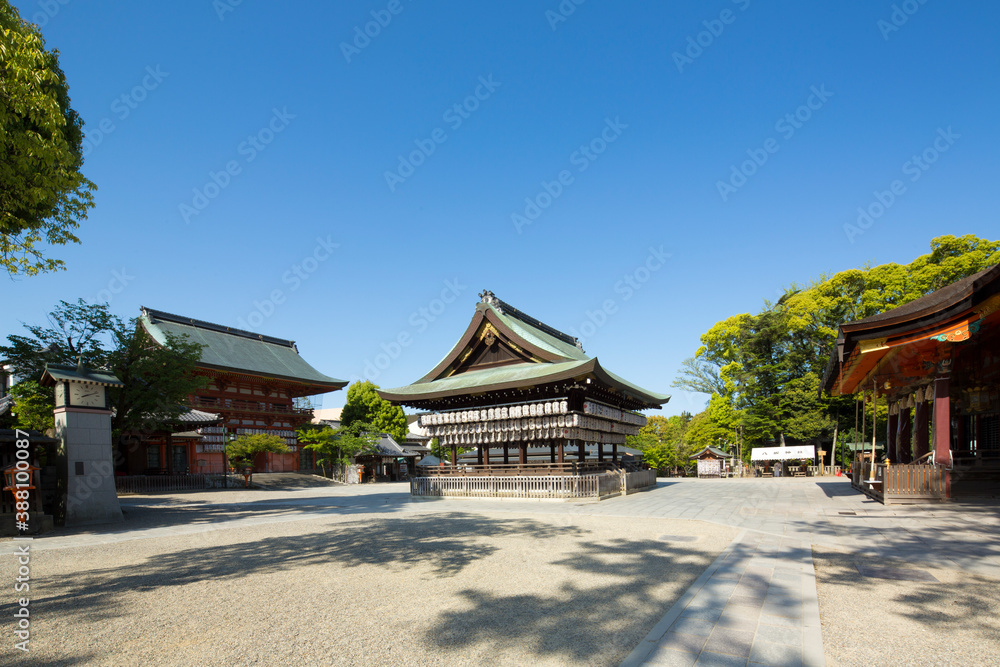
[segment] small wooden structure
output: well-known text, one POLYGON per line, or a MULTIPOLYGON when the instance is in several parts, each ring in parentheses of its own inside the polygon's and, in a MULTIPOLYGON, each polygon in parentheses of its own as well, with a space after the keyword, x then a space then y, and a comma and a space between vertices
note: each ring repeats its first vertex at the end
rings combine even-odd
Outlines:
POLYGON ((532 497, 544 488, 545 497, 577 497, 585 491, 599 495, 600 488, 634 489, 655 484, 655 473, 625 480, 618 477, 640 471, 622 469, 619 448, 646 423, 639 411, 662 406, 670 398, 641 388, 604 369, 597 359, 586 355, 578 340, 527 315, 485 291, 464 336, 435 368, 412 385, 378 391, 389 402, 424 410, 418 424, 452 452, 450 467, 422 467, 410 487, 413 495, 467 495, 475 493, 532 497), (614 476, 619 482, 538 483, 525 481, 515 482, 512 478, 614 476), (459 447, 475 450, 475 462, 459 467, 459 447), (595 464, 607 464, 607 469, 571 468, 568 463, 584 464, 592 457, 595 464), (548 460, 529 461, 529 450, 545 450, 548 460), (423 481, 430 478, 448 478, 437 482, 423 481))
POLYGON ((855 487, 882 501, 949 498, 958 495, 985 493, 992 495, 1000 490, 1000 264, 963 279, 902 306, 871 317, 841 325, 837 346, 824 380, 824 386, 833 396, 866 392, 887 403, 889 412, 886 437, 886 465, 870 456, 856 458, 852 473, 855 487))
POLYGON ((698 478, 719 478, 723 476, 724 461, 731 456, 723 451, 714 447, 708 446, 699 452, 691 456, 689 460, 697 460, 698 478))
POLYGON ((407 479, 414 471, 416 467, 415 463, 420 454, 416 452, 408 451, 402 447, 388 434, 383 433, 375 444, 374 451, 368 453, 355 456, 354 461, 356 465, 362 466, 360 482, 378 481, 401 481, 407 479))

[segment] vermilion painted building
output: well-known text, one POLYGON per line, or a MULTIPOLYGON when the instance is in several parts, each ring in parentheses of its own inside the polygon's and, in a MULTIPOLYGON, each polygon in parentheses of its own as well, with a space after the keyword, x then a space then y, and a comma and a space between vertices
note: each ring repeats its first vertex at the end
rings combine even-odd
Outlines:
POLYGON ((168 334, 187 337, 189 341, 204 346, 197 372, 208 378, 208 385, 189 400, 190 406, 197 411, 220 415, 224 424, 216 426, 202 426, 195 431, 173 434, 130 454, 128 464, 128 473, 221 471, 225 443, 233 435, 265 433, 282 437, 290 449, 290 453, 266 455, 256 462, 256 470, 275 472, 314 468, 311 452, 299 450, 296 429, 313 418, 312 408, 296 405, 296 399, 339 390, 348 383, 322 374, 301 357, 294 342, 150 309, 143 307, 140 324, 158 344, 165 344, 168 334))

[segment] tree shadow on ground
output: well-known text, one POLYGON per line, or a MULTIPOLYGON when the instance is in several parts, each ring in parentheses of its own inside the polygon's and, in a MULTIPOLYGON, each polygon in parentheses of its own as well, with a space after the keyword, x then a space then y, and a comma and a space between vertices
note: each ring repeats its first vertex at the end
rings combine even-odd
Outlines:
POLYGON ((442 650, 452 651, 473 650, 488 654, 513 645, 524 647, 536 657, 560 658, 575 664, 618 664, 660 619, 674 601, 658 599, 653 590, 668 580, 678 582, 678 596, 700 575, 715 556, 678 545, 645 539, 625 539, 613 544, 589 543, 554 564, 581 575, 599 575, 598 585, 590 585, 570 579, 555 595, 525 594, 503 596, 477 589, 466 589, 459 592, 466 604, 462 609, 443 613, 426 633, 424 641, 442 650))
MULTIPOLYGON (((82 572, 58 592, 33 600, 32 604, 63 616, 64 622, 71 622, 77 616, 115 618, 118 614, 117 599, 127 593, 182 586, 201 581, 238 581, 304 565, 335 563, 347 568, 376 564, 387 567, 406 568, 427 565, 437 577, 452 577, 477 559, 485 558, 497 550, 486 538, 522 535, 541 541, 558 536, 579 536, 586 532, 573 526, 561 527, 529 519, 499 519, 455 513, 363 520, 332 524, 328 529, 302 535, 280 536, 233 544, 211 545, 155 555, 125 571, 117 568, 97 569, 82 572)), ((12 615, 14 607, 9 604, 0 606, 0 616, 12 615)))
MULTIPOLYGON (((907 650, 913 650, 926 658, 929 647, 939 648, 938 659, 954 660, 956 664, 985 664, 992 661, 1000 647, 1000 618, 995 615, 997 579, 965 571, 952 571, 957 582, 892 580, 863 576, 858 569, 859 564, 906 570, 923 570, 921 566, 900 558, 877 558, 860 554, 850 554, 828 548, 813 547, 817 585, 826 588, 838 599, 838 604, 858 608, 849 621, 858 623, 857 632, 866 636, 865 627, 873 624, 886 629, 872 648, 881 650, 884 657, 907 661, 907 650), (952 653, 956 641, 977 647, 992 657, 983 662, 972 656, 961 659, 952 653), (892 621, 893 616, 914 623, 913 627, 907 629, 892 621), (960 641, 955 635, 956 631, 964 633, 960 641)), ((880 663, 878 656, 868 653, 865 664, 880 663)))
POLYGON ((197 499, 189 500, 180 495, 174 494, 160 498, 151 497, 127 496, 120 501, 125 522, 121 523, 86 526, 59 527, 37 538, 41 540, 81 535, 125 535, 140 530, 178 526, 198 526, 216 524, 223 528, 225 522, 267 516, 304 517, 328 514, 377 513, 396 513, 411 500, 407 494, 389 493, 358 496, 312 496, 301 498, 278 496, 225 502, 225 497, 220 495, 214 503, 197 499))

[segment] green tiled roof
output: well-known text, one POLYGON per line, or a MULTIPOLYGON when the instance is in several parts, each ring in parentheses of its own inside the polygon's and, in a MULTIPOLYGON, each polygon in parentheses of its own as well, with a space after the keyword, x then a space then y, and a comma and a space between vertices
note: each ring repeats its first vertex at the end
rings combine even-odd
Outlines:
POLYGON ((575 338, 537 320, 498 299, 490 292, 484 292, 482 301, 476 305, 476 312, 465 334, 437 366, 417 382, 401 388, 380 390, 379 394, 389 401, 411 404, 437 400, 442 398, 523 388, 529 386, 592 377, 605 386, 648 406, 658 406, 668 401, 670 396, 649 391, 605 370, 596 359, 587 355, 578 346, 575 338), (501 331, 502 336, 511 338, 509 344, 528 350, 533 360, 484 368, 462 368, 454 370, 475 346, 477 341, 474 335, 483 325, 484 320, 493 322, 501 331))
POLYGON ((201 366, 268 377, 284 379, 328 387, 331 391, 342 388, 348 382, 324 375, 311 366, 299 354, 293 342, 144 308, 139 322, 160 345, 167 343, 167 335, 187 336, 190 342, 202 344, 201 366))
POLYGON ((581 374, 587 373, 587 361, 570 361, 554 364, 544 363, 523 363, 482 370, 476 370, 436 380, 417 383, 394 389, 386 389, 381 393, 410 397, 417 399, 433 394, 446 393, 462 390, 479 391, 502 388, 512 383, 516 387, 528 382, 547 378, 554 375, 563 375, 573 378, 573 372, 579 370, 581 374))
POLYGON ((531 384, 552 382, 590 375, 643 402, 653 404, 662 404, 669 400, 670 396, 651 392, 626 381, 602 368, 596 358, 555 363, 524 363, 468 372, 436 380, 416 383, 403 387, 378 391, 380 395, 387 400, 401 402, 426 400, 457 393, 474 393, 516 388, 531 384))
POLYGON ((111 386, 123 386, 122 382, 113 374, 105 371, 93 370, 70 365, 46 364, 42 379, 41 384, 48 386, 60 381, 75 380, 111 386))
POLYGON ((521 337, 537 346, 569 359, 584 360, 591 359, 580 348, 569 344, 515 317, 508 315, 490 304, 482 304, 493 312, 496 316, 521 337))

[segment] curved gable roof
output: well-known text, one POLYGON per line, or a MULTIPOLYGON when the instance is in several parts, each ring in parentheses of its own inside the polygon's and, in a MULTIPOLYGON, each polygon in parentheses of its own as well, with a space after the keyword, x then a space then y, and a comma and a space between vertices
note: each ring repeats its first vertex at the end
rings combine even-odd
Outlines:
POLYGON ((415 401, 431 401, 450 396, 513 389, 529 385, 590 377, 642 404, 657 407, 670 400, 670 396, 649 391, 631 383, 603 368, 596 358, 589 357, 579 346, 576 339, 527 315, 498 299, 489 292, 484 292, 483 301, 477 304, 472 320, 460 340, 430 372, 411 385, 377 392, 385 399, 398 403, 411 403, 415 401), (490 367, 462 367, 463 362, 477 346, 483 328, 490 324, 504 342, 523 352, 528 359, 490 367))
POLYGON ((185 335, 192 342, 202 345, 200 366, 209 368, 295 381, 319 386, 332 391, 342 388, 348 382, 324 375, 310 365, 299 355, 294 342, 267 336, 149 309, 143 308, 139 323, 159 345, 165 345, 168 334, 180 337, 185 335))

